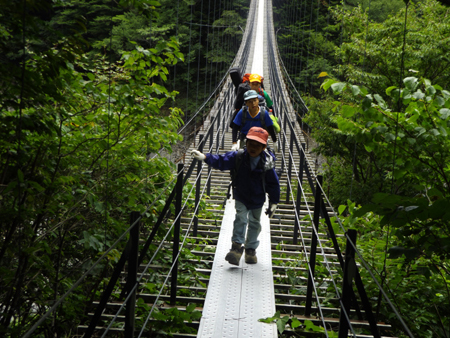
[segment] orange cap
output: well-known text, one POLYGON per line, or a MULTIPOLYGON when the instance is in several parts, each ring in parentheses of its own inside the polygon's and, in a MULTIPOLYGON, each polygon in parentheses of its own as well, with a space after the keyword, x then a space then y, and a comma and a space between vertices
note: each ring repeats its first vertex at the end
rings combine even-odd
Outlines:
POLYGON ((246 136, 247 139, 253 140, 263 144, 266 145, 269 136, 268 132, 264 129, 259 127, 251 127, 246 136))

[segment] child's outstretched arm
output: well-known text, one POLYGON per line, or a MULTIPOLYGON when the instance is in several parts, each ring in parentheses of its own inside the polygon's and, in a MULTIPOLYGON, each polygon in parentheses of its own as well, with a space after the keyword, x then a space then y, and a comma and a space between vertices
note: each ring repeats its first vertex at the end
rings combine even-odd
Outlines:
POLYGON ((192 150, 191 153, 192 156, 196 159, 200 161, 202 161, 206 159, 206 155, 201 152, 197 150, 192 150))

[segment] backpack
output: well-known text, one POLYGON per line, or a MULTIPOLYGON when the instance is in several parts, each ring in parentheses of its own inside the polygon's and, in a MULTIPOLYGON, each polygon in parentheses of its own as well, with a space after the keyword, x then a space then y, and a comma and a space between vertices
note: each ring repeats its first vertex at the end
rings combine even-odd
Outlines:
MULTIPOLYGON (((225 207, 226 202, 231 196, 231 188, 236 189, 236 177, 243 160, 244 156, 244 149, 238 149, 235 159, 235 164, 234 168, 230 170, 230 182, 228 188, 227 194, 223 203, 223 207, 225 207)), ((264 164, 263 171, 261 175, 263 183, 263 188, 265 193, 265 172, 270 169, 275 168, 275 162, 276 158, 273 153, 266 149, 266 150, 262 151, 266 154, 266 160, 264 164)))
POLYGON ((236 93, 236 97, 234 103, 234 108, 238 110, 244 105, 244 99, 243 97, 245 92, 246 92, 251 89, 248 81, 247 81, 239 84, 235 91, 236 93))
POLYGON ((240 69, 239 67, 232 67, 229 72, 232 82, 235 87, 235 95, 237 92, 237 90, 240 83, 242 83, 242 78, 241 74, 240 69))

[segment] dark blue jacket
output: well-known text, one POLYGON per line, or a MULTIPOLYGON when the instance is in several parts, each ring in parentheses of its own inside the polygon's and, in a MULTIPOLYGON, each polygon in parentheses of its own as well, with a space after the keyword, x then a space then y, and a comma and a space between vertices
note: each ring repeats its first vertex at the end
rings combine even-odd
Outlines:
MULTIPOLYGON (((279 180, 274 168, 274 160, 271 155, 267 154, 265 151, 261 153, 260 161, 252 172, 250 165, 249 155, 245 149, 243 159, 236 174, 236 188, 233 192, 235 199, 243 203, 249 209, 257 209, 262 207, 265 201, 265 192, 269 194, 269 202, 278 204, 280 199, 280 189, 279 180), (265 190, 263 186, 263 174, 264 176, 265 190)), ((230 170, 235 168, 237 151, 231 151, 222 155, 206 154, 205 162, 212 167, 221 171, 230 170)))

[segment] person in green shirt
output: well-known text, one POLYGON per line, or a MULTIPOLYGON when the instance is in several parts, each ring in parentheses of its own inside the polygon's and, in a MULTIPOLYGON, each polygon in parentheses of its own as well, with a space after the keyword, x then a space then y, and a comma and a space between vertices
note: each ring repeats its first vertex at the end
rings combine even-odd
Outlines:
POLYGON ((259 95, 263 96, 266 102, 266 106, 268 110, 273 110, 273 102, 267 92, 262 88, 262 83, 263 79, 259 74, 253 73, 255 74, 251 74, 249 78, 249 82, 251 90, 255 90, 259 95))

